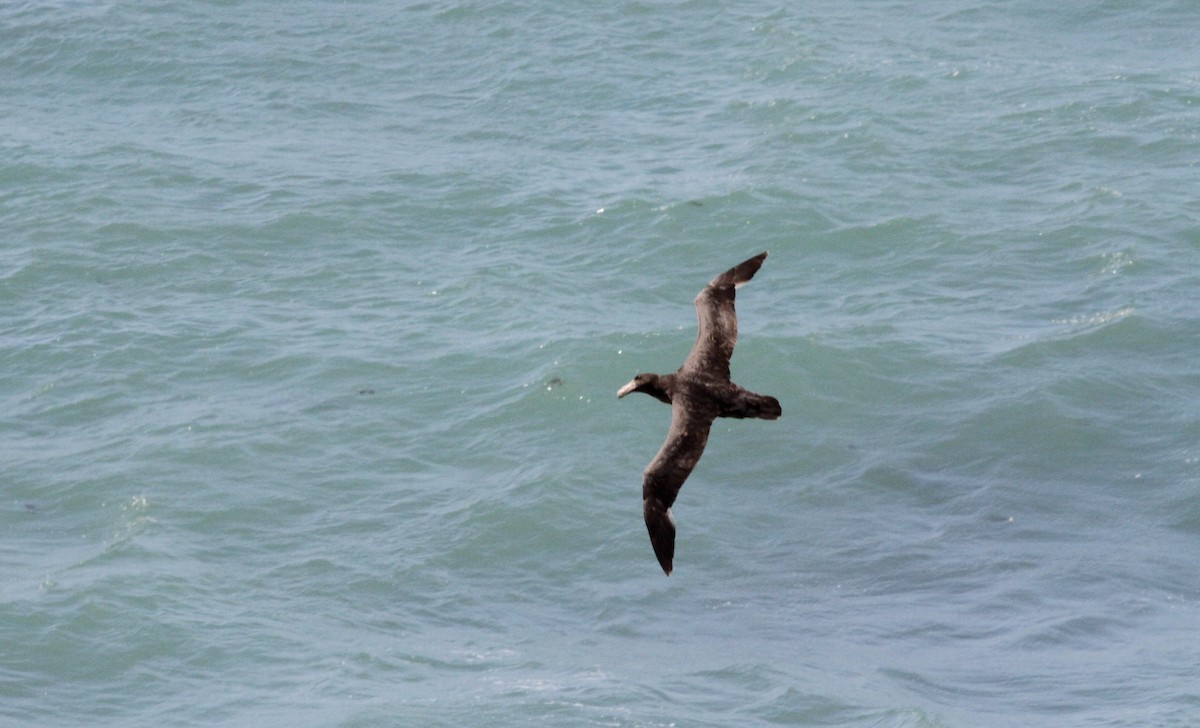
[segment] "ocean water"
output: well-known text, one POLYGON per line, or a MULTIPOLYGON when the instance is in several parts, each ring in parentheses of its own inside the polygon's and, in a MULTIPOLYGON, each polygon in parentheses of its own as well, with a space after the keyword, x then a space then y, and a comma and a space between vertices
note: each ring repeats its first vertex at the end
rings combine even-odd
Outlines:
POLYGON ((1200 49, 1195 2, 710 2, 61 2, 0 4, 0 724, 15 726, 869 726, 873 727, 1190 726, 1200 724, 1200 49), (714 274, 764 249, 771 257, 738 297, 741 331, 733 379, 782 401, 780 421, 720 421, 674 509, 679 528, 674 575, 659 571, 641 520, 640 476, 668 430, 669 409, 646 397, 614 398, 633 373, 675 369, 694 340, 693 296, 714 274))

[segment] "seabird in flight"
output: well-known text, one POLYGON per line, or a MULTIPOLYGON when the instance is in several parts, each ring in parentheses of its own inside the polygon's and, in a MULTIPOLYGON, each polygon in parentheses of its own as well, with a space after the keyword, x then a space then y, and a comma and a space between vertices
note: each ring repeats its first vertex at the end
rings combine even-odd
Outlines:
POLYGON ((712 423, 718 417, 777 419, 781 414, 780 404, 775 398, 750 392, 730 380, 730 361, 737 339, 737 322, 734 304, 736 288, 751 280, 768 255, 764 252, 715 277, 694 299, 698 318, 698 337, 689 355, 677 372, 664 375, 649 373, 639 374, 617 392, 618 399, 632 392, 642 392, 672 406, 672 423, 665 442, 643 474, 643 499, 644 517, 655 554, 665 573, 670 576, 673 566, 675 527, 671 507, 680 489, 702 455, 712 423))

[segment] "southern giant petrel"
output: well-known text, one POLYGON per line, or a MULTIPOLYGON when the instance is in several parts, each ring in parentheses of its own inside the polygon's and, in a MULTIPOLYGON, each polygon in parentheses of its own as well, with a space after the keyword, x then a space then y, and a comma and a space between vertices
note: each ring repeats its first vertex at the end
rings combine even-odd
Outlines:
POLYGON ((716 417, 776 419, 781 416, 781 406, 775 398, 750 392, 730 380, 730 359, 737 340, 737 322, 734 304, 736 288, 751 280, 768 255, 764 252, 715 277, 695 298, 699 326, 697 339, 687 359, 675 373, 663 375, 648 373, 639 374, 617 392, 618 399, 632 392, 642 392, 672 406, 672 423, 665 442, 643 474, 643 497, 644 517, 656 557, 667 576, 672 572, 676 528, 670 509, 679 491, 703 453, 711 426, 716 417))

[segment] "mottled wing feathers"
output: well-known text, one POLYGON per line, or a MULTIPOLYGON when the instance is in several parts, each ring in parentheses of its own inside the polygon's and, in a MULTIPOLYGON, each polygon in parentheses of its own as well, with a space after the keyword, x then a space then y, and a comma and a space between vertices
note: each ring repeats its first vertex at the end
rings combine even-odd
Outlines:
POLYGON ((734 303, 736 289, 751 279, 764 262, 768 254, 764 252, 730 269, 714 278, 695 298, 698 322, 698 335, 692 350, 683 366, 684 370, 707 370, 728 380, 730 375, 730 360, 737 341, 737 321, 734 303))
POLYGON ((698 407, 681 396, 674 400, 672 406, 672 424, 666 440, 654 459, 645 469, 643 483, 644 518, 656 556, 665 573, 669 575, 672 570, 675 534, 675 525, 670 509, 684 483, 703 453, 711 426, 717 414, 706 407, 698 407))

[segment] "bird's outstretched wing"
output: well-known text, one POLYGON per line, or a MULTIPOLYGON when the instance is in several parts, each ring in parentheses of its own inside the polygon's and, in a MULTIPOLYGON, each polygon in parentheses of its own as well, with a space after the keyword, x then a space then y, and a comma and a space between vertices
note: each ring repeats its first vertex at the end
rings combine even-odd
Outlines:
POLYGON ((643 487, 644 517, 655 554, 665 573, 669 575, 672 569, 676 526, 670 509, 684 483, 703 453, 716 412, 711 408, 687 402, 685 397, 677 396, 672 403, 672 424, 666 440, 656 456, 644 471, 643 487))
POLYGON ((682 369, 687 370, 705 370, 720 374, 728 381, 730 374, 730 359, 737 341, 737 321, 734 303, 736 288, 749 281, 762 265, 768 253, 764 252, 718 275, 696 296, 695 303, 698 320, 698 332, 697 339, 682 369))

